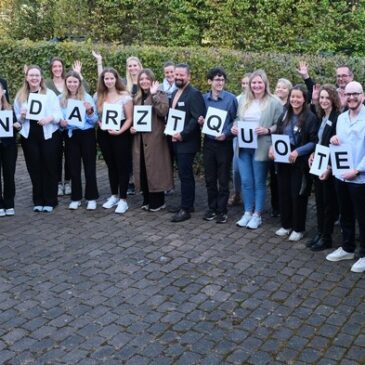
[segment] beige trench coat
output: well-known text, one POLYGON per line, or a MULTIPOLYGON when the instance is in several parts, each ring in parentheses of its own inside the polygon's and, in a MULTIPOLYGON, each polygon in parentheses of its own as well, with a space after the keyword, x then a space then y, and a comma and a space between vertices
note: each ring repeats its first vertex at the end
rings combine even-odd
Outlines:
MULTIPOLYGON (((152 97, 150 94, 144 102, 144 105, 152 105, 152 132, 138 132, 133 137, 132 154, 133 152, 133 171, 136 189, 141 192, 140 174, 141 162, 141 142, 143 147, 147 176, 149 192, 159 192, 171 190, 173 186, 173 174, 171 160, 166 135, 164 135, 165 123, 165 118, 168 113, 169 105, 167 96, 163 91, 159 91, 152 97)), ((136 98, 134 104, 141 105, 141 99, 136 98)))

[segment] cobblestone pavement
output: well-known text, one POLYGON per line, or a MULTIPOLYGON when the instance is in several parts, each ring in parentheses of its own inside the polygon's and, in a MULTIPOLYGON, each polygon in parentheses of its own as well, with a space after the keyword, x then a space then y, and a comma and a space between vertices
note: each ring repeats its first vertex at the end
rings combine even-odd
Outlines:
MULTIPOLYGON (((240 216, 240 208, 230 209, 228 224, 222 225, 202 220, 206 198, 204 184, 199 180, 196 210, 191 220, 176 224, 168 222, 171 214, 166 212, 151 213, 140 210, 141 199, 138 195, 129 199, 130 210, 122 217, 100 207, 109 192, 105 168, 102 161, 98 162, 99 206, 95 212, 87 212, 84 206, 76 211, 68 211, 68 197, 61 198, 59 206, 53 214, 32 213, 30 182, 21 153, 18 159, 16 217, 0 219, 0 364, 108 364, 149 365, 186 364, 295 364, 346 365, 365 364, 365 275, 350 272, 351 261, 336 263, 325 262, 325 252, 312 253, 301 243, 290 243, 273 235, 279 221, 265 214, 263 227, 255 231, 237 228, 234 223, 240 216)), ((311 206, 308 231, 313 231, 314 210, 311 206)), ((169 204, 177 203, 179 195, 168 197, 169 204)))

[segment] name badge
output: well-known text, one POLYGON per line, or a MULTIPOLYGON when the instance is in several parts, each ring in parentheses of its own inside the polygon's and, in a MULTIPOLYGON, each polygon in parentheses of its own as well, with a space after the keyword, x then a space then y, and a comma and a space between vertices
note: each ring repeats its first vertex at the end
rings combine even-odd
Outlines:
POLYGON ((326 125, 331 126, 332 126, 332 121, 328 120, 327 119, 326 125))
POLYGON ((181 101, 183 102, 178 102, 178 106, 185 106, 185 102, 181 101))

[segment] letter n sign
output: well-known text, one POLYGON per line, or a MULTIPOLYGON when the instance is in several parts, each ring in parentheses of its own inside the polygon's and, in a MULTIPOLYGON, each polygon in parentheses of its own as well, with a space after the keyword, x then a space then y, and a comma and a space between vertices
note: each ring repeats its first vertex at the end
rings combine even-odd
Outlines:
POLYGON ((13 137, 13 111, 11 110, 3 110, 5 111, 0 111, 0 137, 13 137))
POLYGON ((104 130, 113 130, 117 131, 120 130, 121 126, 122 109, 122 105, 118 104, 104 103, 103 108, 101 129, 104 130))
POLYGON ((227 115, 227 111, 220 109, 212 107, 208 107, 207 113, 205 119, 202 131, 202 133, 216 137, 222 134, 222 132, 227 115))
POLYGON ((151 132, 152 130, 152 106, 148 105, 143 106, 139 105, 135 105, 134 108, 133 122, 133 126, 137 132, 151 132))

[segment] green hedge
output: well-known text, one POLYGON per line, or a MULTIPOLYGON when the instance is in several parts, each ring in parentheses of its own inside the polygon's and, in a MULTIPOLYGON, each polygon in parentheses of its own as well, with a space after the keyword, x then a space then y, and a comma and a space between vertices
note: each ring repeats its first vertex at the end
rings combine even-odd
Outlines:
POLYGON ((356 79, 362 83, 365 83, 365 60, 361 58, 308 56, 301 56, 292 54, 250 53, 218 48, 189 48, 175 47, 171 48, 155 46, 135 47, 127 47, 116 44, 100 44, 94 45, 90 43, 66 42, 59 43, 0 40, 0 77, 7 78, 10 88, 10 92, 13 98, 23 79, 23 64, 39 64, 44 71, 45 77, 49 77, 48 70, 49 60, 56 55, 64 59, 68 69, 74 61, 78 59, 83 62, 83 75, 90 85, 92 90, 95 90, 97 78, 96 63, 91 53, 92 48, 97 49, 104 56, 104 65, 114 66, 123 77, 125 70, 125 62, 127 57, 131 55, 139 56, 144 66, 154 70, 158 78, 162 80, 162 65, 165 61, 170 60, 189 63, 192 69, 192 84, 203 91, 207 89, 205 76, 208 69, 217 65, 223 66, 226 70, 229 78, 227 88, 236 94, 240 92, 240 79, 243 74, 262 67, 268 74, 272 85, 281 77, 286 77, 294 83, 302 82, 296 70, 300 59, 309 62, 311 75, 317 82, 334 82, 335 68, 338 64, 347 64, 353 68, 356 79))

